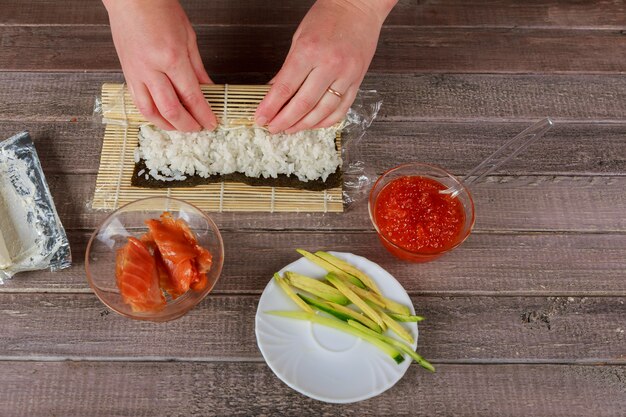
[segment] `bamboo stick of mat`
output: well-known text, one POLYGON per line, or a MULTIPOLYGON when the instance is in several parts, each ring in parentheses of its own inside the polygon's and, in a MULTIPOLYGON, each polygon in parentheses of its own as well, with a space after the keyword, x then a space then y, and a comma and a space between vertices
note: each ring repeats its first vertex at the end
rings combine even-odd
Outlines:
MULTIPOLYGON (((187 188, 174 188, 152 189, 131 186, 131 179, 134 169, 134 151, 138 143, 139 126, 147 122, 134 105, 128 90, 124 84, 107 83, 102 86, 102 110, 103 120, 106 124, 101 157, 92 207, 96 209, 112 210, 141 198, 161 196, 180 198, 206 211, 241 212, 251 211, 268 212, 343 212, 342 188, 338 187, 323 191, 311 191, 282 187, 251 186, 243 183, 227 182, 203 185, 187 188)), ((253 121, 254 111, 269 89, 267 85, 202 85, 202 92, 219 118, 227 118, 230 124, 252 125, 253 121)), ((337 147, 340 148, 340 134, 337 138, 337 147)))

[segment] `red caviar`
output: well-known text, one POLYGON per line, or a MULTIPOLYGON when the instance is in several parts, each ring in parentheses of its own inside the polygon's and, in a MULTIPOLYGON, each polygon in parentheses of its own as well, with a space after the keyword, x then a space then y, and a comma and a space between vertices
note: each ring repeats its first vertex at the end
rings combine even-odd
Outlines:
MULTIPOLYGON (((375 221, 382 236, 404 250, 415 253, 438 253, 448 250, 457 244, 466 220, 463 205, 459 199, 439 192, 447 187, 438 181, 420 176, 403 176, 388 183, 380 192, 375 202, 375 221)), ((390 245, 386 245, 392 252, 402 258, 406 258, 406 254, 390 245)))

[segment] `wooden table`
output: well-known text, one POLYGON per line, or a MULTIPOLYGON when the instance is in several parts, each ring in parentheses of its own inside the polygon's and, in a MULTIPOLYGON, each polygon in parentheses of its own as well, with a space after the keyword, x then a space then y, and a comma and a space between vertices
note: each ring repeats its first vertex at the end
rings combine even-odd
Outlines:
MULTIPOLYGON (((475 188, 477 219, 473 234, 461 248, 433 263, 418 265, 399 262, 382 249, 369 222, 364 203, 343 214, 213 214, 223 233, 227 255, 222 277, 213 294, 187 316, 167 324, 138 323, 109 312, 88 288, 84 271, 84 251, 89 234, 107 213, 90 210, 104 128, 92 117, 93 103, 103 82, 123 80, 103 8, 98 1, 0 0, 0 137, 7 137, 26 128, 32 133, 58 209, 73 247, 74 266, 62 272, 23 273, 0 287, 0 414, 10 416, 372 415, 623 416, 626 411, 626 4, 615 0, 580 1, 448 0, 402 0, 389 18, 364 87, 380 90, 384 101, 382 112, 368 134, 363 158, 378 172, 402 162, 415 161, 434 163, 462 175, 524 126, 548 114, 558 123, 544 139, 475 188), (374 399, 350 405, 325 404, 300 395, 281 382, 265 364, 256 345, 253 320, 259 295, 275 270, 296 259, 294 246, 355 252, 381 264, 403 283, 419 312, 428 318, 420 327, 419 351, 438 367, 433 375, 414 365, 395 387, 374 399)), ((206 67, 218 83, 266 82, 280 66, 295 26, 312 2, 214 1, 183 1, 196 27, 206 67)))

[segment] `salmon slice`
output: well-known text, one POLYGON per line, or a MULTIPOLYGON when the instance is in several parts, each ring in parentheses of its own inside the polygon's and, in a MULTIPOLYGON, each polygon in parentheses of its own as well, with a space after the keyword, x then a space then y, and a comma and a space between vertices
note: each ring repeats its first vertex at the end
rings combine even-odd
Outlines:
POLYGON ((212 265, 212 254, 205 248, 201 246, 196 244, 195 247, 197 258, 196 258, 198 266, 199 272, 202 274, 206 274, 210 269, 212 265))
MULTIPOLYGON (((205 274, 210 270, 212 263, 212 255, 208 250, 197 243, 197 238, 194 232, 189 227, 187 223, 182 219, 175 220, 175 223, 183 232, 188 241, 194 245, 194 249, 196 253, 196 259, 198 271, 202 276, 200 280, 195 282, 196 286, 191 285, 194 290, 201 290, 206 286, 207 282, 205 274)), ((171 224, 171 217, 170 217, 165 220, 168 224, 171 224)))
POLYGON ((197 256, 196 259, 198 270, 200 276, 199 280, 192 283, 191 288, 196 291, 200 291, 207 287, 208 281, 206 273, 209 271, 212 265, 212 256, 210 252, 206 249, 201 246, 196 244, 195 248, 197 256))
MULTIPOLYGON (((181 228, 177 226, 175 222, 160 221, 156 219, 151 219, 146 222, 153 240, 156 244, 163 258, 175 264, 186 260, 195 258, 196 254, 195 250, 193 246, 186 237, 181 228)), ((164 213, 161 217, 163 219, 171 218, 171 216, 164 213)))
MULTIPOLYGON (((171 227, 179 227, 183 232, 186 238, 189 242, 193 244, 196 255, 196 259, 199 273, 204 274, 209 271, 212 265, 212 256, 210 252, 205 248, 201 246, 197 243, 197 237, 193 231, 189 227, 187 223, 183 219, 179 219, 175 221, 175 226, 171 227)), ((168 217, 163 221, 172 225, 172 218, 168 217)))
POLYGON ((163 294, 159 286, 159 275, 155 261, 151 253, 143 242, 133 237, 129 237, 126 245, 117 251, 116 264, 116 281, 122 297, 125 303, 129 304, 132 310, 136 312, 142 312, 159 311, 164 307, 166 302, 163 294))
POLYGON ((149 232, 148 240, 153 240, 155 245, 155 256, 159 268, 167 271, 167 278, 161 273, 160 278, 161 287, 175 299, 191 288, 197 292, 207 287, 208 281, 206 275, 212 264, 212 256, 208 250, 198 245, 196 236, 183 219, 175 220, 170 213, 166 212, 161 215, 160 220, 152 219, 147 221, 149 232))

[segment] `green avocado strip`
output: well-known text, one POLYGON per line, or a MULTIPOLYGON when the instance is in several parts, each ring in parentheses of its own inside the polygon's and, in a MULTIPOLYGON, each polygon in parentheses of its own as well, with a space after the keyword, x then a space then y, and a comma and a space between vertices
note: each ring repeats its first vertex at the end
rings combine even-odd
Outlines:
POLYGON ((326 279, 332 284, 353 303, 367 316, 383 328, 384 322, 379 314, 362 299, 356 294, 340 279, 332 272, 326 275, 326 279))
POLYGON ((365 284, 361 280, 354 276, 345 272, 331 263, 319 257, 314 254, 302 249, 296 249, 297 252, 310 261, 321 267, 327 271, 332 272, 351 282, 352 284, 364 289, 366 288, 365 284))
POLYGON ((377 294, 382 295, 381 291, 379 289, 373 280, 366 274, 362 271, 347 262, 342 260, 327 252, 322 251, 318 251, 313 254, 332 264, 343 271, 347 274, 351 275, 359 279, 364 285, 377 294))
POLYGON ((300 298, 298 296, 291 288, 284 278, 283 278, 277 273, 274 274, 274 279, 277 283, 280 288, 284 291, 287 296, 291 299, 303 310, 310 313, 314 313, 311 307, 300 298))
POLYGON ((370 319, 362 314, 342 305, 315 299, 301 294, 297 294, 304 302, 320 310, 336 317, 341 320, 346 321, 350 319, 359 321, 360 322, 371 329, 379 333, 382 333, 382 328, 370 319))

